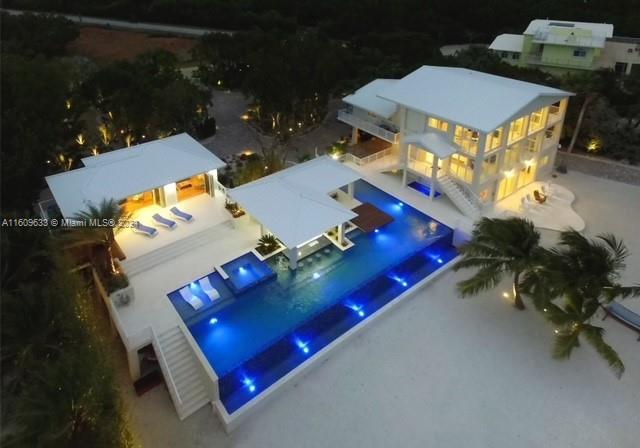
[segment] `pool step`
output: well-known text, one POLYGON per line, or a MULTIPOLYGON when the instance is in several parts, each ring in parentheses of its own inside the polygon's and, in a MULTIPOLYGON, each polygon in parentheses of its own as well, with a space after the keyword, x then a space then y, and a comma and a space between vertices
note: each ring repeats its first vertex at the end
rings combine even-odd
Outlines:
POLYGON ((182 420, 212 401, 208 393, 203 368, 188 341, 181 327, 177 325, 158 335, 154 334, 153 345, 159 360, 166 384, 177 411, 179 418, 182 420))
POLYGON ((209 227, 191 235, 146 253, 136 258, 124 260, 121 264, 128 276, 134 275, 147 270, 167 261, 189 252, 220 238, 221 232, 219 231, 221 227, 229 227, 233 224, 230 219, 215 226, 209 227))

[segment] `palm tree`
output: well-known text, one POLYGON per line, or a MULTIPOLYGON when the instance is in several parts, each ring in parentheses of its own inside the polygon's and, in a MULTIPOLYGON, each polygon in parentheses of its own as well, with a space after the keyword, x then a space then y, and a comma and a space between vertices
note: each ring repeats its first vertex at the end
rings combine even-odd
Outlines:
POLYGON ((624 365, 615 350, 604 341, 604 329, 590 323, 596 312, 614 299, 640 295, 640 286, 625 287, 617 283, 628 252, 623 242, 609 234, 599 235, 594 239, 589 239, 574 230, 561 232, 559 247, 544 252, 542 263, 535 269, 528 272, 523 282, 524 290, 533 300, 536 307, 543 312, 547 319, 557 326, 553 352, 555 358, 564 359, 570 357, 573 349, 580 346, 579 339, 582 335, 609 364, 619 378, 624 371, 624 365), (559 299, 563 300, 561 304, 553 303, 559 299))
POLYGON ((122 224, 130 218, 130 214, 126 213, 122 207, 113 199, 105 199, 97 206, 90 204, 87 206, 87 210, 77 213, 74 218, 79 221, 83 221, 84 225, 76 228, 69 234, 69 239, 79 244, 85 244, 96 245, 104 249, 107 259, 106 264, 110 273, 115 275, 116 269, 113 258, 112 251, 113 245, 115 241, 115 234, 122 229, 122 224))
POLYGON ((465 268, 477 268, 476 274, 472 277, 458 283, 458 288, 463 297, 474 295, 481 291, 496 287, 506 274, 513 275, 513 285, 514 305, 517 309, 524 310, 525 306, 521 296, 521 276, 535 266, 538 261, 538 255, 541 250, 539 245, 540 235, 535 229, 531 221, 519 218, 497 219, 483 218, 475 225, 470 241, 460 249, 463 259, 454 265, 454 270, 465 268))

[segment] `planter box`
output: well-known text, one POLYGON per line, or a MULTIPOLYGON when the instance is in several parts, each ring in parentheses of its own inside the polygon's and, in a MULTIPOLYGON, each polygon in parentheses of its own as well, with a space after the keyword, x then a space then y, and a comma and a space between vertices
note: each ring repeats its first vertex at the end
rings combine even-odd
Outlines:
POLYGON ((125 306, 133 302, 135 298, 134 288, 130 285, 126 287, 119 290, 115 291, 109 295, 109 298, 116 307, 120 307, 125 306))

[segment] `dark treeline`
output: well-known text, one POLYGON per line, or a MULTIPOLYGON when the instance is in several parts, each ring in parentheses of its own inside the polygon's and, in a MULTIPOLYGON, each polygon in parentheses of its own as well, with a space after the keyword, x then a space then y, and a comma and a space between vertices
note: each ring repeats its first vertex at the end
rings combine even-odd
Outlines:
POLYGON ((532 18, 551 18, 563 20, 605 22, 614 24, 617 36, 640 36, 640 0, 573 0, 525 2, 518 0, 490 0, 483 2, 472 0, 452 0, 446 1, 424 0, 177 0, 124 0, 108 2, 101 0, 5 0, 4 7, 50 11, 118 18, 136 21, 150 21, 232 29, 279 29, 293 31, 300 27, 317 27, 340 39, 373 32, 415 31, 427 33, 440 41, 449 43, 490 41, 496 34, 507 32, 521 33, 532 18))

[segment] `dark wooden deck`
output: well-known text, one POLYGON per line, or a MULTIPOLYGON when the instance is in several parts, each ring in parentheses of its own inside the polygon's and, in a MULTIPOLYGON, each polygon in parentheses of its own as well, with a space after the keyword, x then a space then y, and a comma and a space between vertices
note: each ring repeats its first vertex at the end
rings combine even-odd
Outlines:
POLYGON ((350 221, 366 233, 373 231, 376 229, 388 224, 395 219, 370 203, 364 203, 359 206, 354 208, 352 211, 358 215, 358 216, 350 221))

